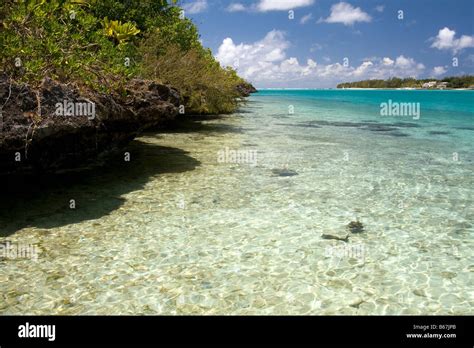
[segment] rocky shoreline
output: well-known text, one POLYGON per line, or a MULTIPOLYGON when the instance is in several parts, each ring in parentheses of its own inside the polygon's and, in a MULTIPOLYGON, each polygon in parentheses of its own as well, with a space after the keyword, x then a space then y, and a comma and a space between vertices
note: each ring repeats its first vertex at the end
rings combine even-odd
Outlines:
POLYGON ((252 84, 248 83, 244 83, 237 86, 237 90, 240 94, 241 96, 246 97, 250 96, 252 93, 256 93, 257 91, 257 90, 252 84))
MULTIPOLYGON (((143 131, 149 128, 155 128, 171 121, 178 115, 182 97, 174 88, 151 81, 134 79, 126 87, 126 96, 115 94, 104 94, 78 88, 69 84, 64 84, 45 78, 37 89, 29 85, 12 82, 7 76, 1 76, 0 84, 0 175, 19 173, 38 173, 80 169, 89 166, 93 163, 101 162, 111 154, 123 148, 143 131)), ((255 89, 243 85, 239 93, 247 97, 255 89)))

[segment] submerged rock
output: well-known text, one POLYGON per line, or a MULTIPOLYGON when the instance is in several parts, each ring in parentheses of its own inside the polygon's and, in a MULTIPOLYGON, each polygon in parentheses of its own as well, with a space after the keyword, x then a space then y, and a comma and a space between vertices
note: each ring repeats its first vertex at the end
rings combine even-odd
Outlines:
POLYGON ((456 129, 465 130, 469 130, 474 131, 474 126, 460 126, 458 127, 453 127, 456 129))
POLYGON ((407 122, 396 122, 389 125, 397 127, 414 128, 418 128, 421 126, 418 124, 407 122))
POLYGON ((349 241, 349 235, 348 235, 345 237, 341 237, 334 235, 326 234, 322 234, 322 236, 320 236, 324 239, 331 240, 337 240, 347 242, 349 241))
POLYGON ((408 134, 396 131, 392 132, 383 133, 389 136, 400 137, 406 137, 410 136, 408 134))
POLYGON ((413 294, 414 294, 421 297, 427 297, 424 289, 415 289, 413 290, 413 294))
POLYGON ((364 227, 362 223, 358 220, 354 221, 351 221, 347 226, 352 233, 360 233, 364 231, 364 227))
POLYGON ((447 131, 446 131, 429 131, 429 134, 432 135, 447 135, 451 133, 447 131))
POLYGON ((367 129, 374 132, 385 132, 396 131, 398 128, 393 127, 379 124, 380 125, 371 125, 367 126, 367 129))
POLYGON ((288 169, 284 168, 282 169, 274 168, 276 169, 272 169, 272 173, 275 175, 282 177, 286 177, 298 175, 299 174, 295 171, 288 169))
POLYGON ((5 75, 1 75, 0 83, 0 174, 20 172, 53 171, 82 168, 112 152, 122 148, 130 142, 143 130, 174 118, 177 114, 180 96, 176 90, 152 81, 142 80, 132 80, 126 87, 126 96, 99 93, 86 89, 81 89, 69 84, 64 84, 45 78, 39 87, 13 82, 5 75))
POLYGON ((301 123, 299 124, 278 124, 281 125, 290 126, 294 127, 311 128, 323 128, 319 125, 310 123, 301 123))
POLYGON ((340 121, 333 121, 319 120, 315 120, 313 121, 305 122, 306 125, 310 124, 314 124, 322 126, 326 126, 345 127, 360 127, 366 125, 365 123, 354 122, 340 121))

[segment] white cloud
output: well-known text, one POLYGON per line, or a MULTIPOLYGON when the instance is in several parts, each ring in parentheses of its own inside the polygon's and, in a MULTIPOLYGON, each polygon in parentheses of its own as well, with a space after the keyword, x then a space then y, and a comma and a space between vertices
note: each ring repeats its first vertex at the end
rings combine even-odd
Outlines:
POLYGON ((381 13, 382 12, 384 11, 385 7, 384 5, 379 5, 375 7, 375 9, 376 11, 381 13))
POLYGON ((404 57, 402 54, 401 56, 397 57, 395 63, 395 65, 402 68, 406 68, 412 65, 413 63, 413 59, 404 57))
POLYGON ((401 55, 393 58, 386 57, 382 58, 372 57, 363 61, 360 65, 346 66, 340 63, 330 63, 330 59, 322 57, 323 64, 318 64, 314 59, 308 59, 304 62, 300 62, 296 57, 292 57, 287 54, 290 44, 282 31, 272 30, 262 39, 253 43, 242 43, 236 44, 230 37, 224 40, 218 50, 216 57, 223 66, 235 66, 239 74, 259 87, 333 87, 338 83, 342 82, 369 79, 386 79, 393 76, 403 77, 418 76, 426 69, 423 64, 417 62, 412 58, 401 55))
POLYGON ((395 63, 393 65, 392 70, 394 74, 390 76, 397 76, 397 77, 401 76, 408 77, 416 76, 425 69, 424 65, 416 62, 413 58, 407 57, 400 55, 395 59, 395 63))
POLYGON ((320 22, 333 23, 341 23, 345 25, 352 25, 357 22, 370 22, 372 18, 367 13, 362 11, 360 7, 355 8, 351 4, 344 2, 339 3, 335 4, 331 7, 331 13, 329 17, 325 19, 321 19, 320 22))
POLYGON ((303 24, 304 24, 313 18, 312 13, 310 13, 306 15, 301 18, 300 23, 303 24))
POLYGON ((444 74, 448 71, 447 70, 445 67, 441 66, 437 66, 433 68, 432 73, 435 76, 439 76, 444 74))
POLYGON ((226 9, 226 11, 230 12, 234 12, 245 11, 247 10, 245 6, 243 4, 239 3, 231 3, 226 9))
POLYGON ((438 35, 434 39, 434 41, 431 47, 436 48, 440 50, 451 50, 454 54, 461 50, 465 48, 474 47, 474 36, 463 35, 459 38, 455 38, 456 32, 452 30, 447 27, 439 30, 438 35))
POLYGON ((195 14, 203 12, 207 9, 208 5, 207 0, 195 0, 195 1, 188 3, 185 4, 181 7, 183 8, 185 12, 187 12, 191 14, 195 14))
POLYGON ((295 9, 295 8, 308 6, 313 4, 315 0, 261 0, 257 5, 257 9, 262 12, 271 11, 278 11, 295 9))
POLYGON ((314 52, 318 50, 322 50, 323 48, 323 46, 322 45, 317 43, 313 43, 310 48, 310 52, 314 52))
POLYGON ((367 71, 371 67, 375 64, 370 61, 364 61, 361 65, 354 70, 353 74, 356 76, 360 76, 364 75, 367 71))
POLYGON ((265 38, 252 44, 243 44, 235 45, 231 38, 226 38, 219 48, 216 57, 224 66, 231 66, 235 65, 237 60, 239 66, 249 67, 251 71, 256 69, 255 65, 268 63, 284 59, 285 57, 285 50, 289 47, 289 43, 284 38, 284 33, 280 31, 274 30, 266 34, 265 38))

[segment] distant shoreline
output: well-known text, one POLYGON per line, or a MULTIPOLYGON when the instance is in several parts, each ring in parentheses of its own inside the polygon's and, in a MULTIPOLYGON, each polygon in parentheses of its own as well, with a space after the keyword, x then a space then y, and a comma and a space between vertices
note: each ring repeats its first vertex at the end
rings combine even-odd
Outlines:
POLYGON ((438 89, 418 88, 360 88, 356 87, 350 88, 351 87, 347 88, 336 88, 339 90, 407 90, 407 91, 411 90, 415 90, 420 91, 418 90, 429 91, 455 91, 462 90, 473 91, 474 89, 470 88, 452 88, 438 89))
POLYGON ((354 87, 352 88, 256 88, 257 91, 277 91, 286 90, 291 91, 306 90, 310 91, 311 90, 393 90, 414 91, 470 91, 474 91, 474 89, 470 88, 456 88, 436 89, 414 88, 364 88, 354 87))
POLYGON ((474 89, 474 75, 465 75, 461 76, 455 76, 445 77, 442 79, 430 78, 420 79, 416 79, 413 77, 404 78, 394 77, 384 80, 378 79, 372 79, 359 81, 339 83, 335 86, 341 89, 345 88, 349 89, 353 88, 370 89, 404 89, 409 90, 413 89, 418 90, 443 90, 474 89))

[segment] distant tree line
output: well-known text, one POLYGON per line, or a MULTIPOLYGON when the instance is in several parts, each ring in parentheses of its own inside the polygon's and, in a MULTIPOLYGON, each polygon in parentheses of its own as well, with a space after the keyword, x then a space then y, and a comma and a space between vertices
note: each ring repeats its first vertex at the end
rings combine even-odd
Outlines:
POLYGON ((366 80, 354 82, 349 82, 338 84, 336 88, 421 88, 424 83, 432 81, 441 82, 448 82, 447 88, 470 88, 474 87, 474 76, 470 75, 466 75, 464 76, 459 76, 447 77, 440 80, 436 79, 425 79, 405 78, 403 79, 395 77, 385 80, 376 79, 372 80, 366 80))

